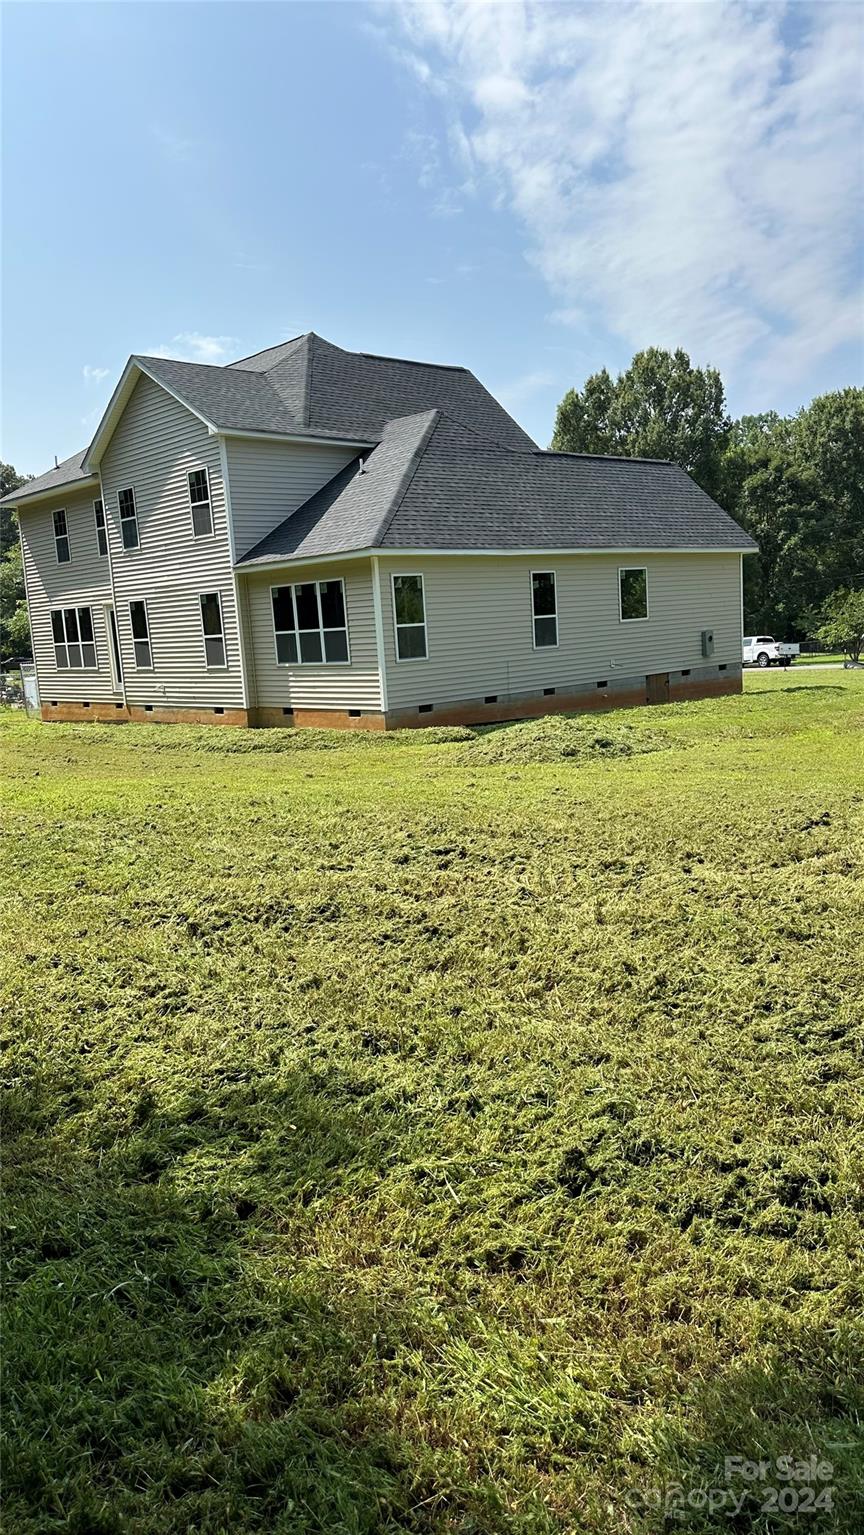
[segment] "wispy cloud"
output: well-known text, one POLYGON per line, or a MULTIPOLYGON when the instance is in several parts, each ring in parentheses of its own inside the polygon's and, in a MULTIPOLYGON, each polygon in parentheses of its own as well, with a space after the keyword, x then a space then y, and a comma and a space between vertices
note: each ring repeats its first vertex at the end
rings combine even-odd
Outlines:
POLYGON ((237 352, 239 344, 236 338, 229 336, 209 336, 194 332, 181 332, 174 336, 170 343, 148 347, 143 355, 189 361, 207 364, 220 365, 237 352))
POLYGON ((495 394, 509 410, 515 412, 538 394, 555 385, 557 381, 555 374, 545 370, 535 370, 523 374, 514 379, 496 385, 495 394))
POLYGON ((151 139, 163 158, 170 162, 183 165, 191 164, 199 158, 202 148, 201 140, 195 137, 178 131, 164 124, 152 124, 150 128, 151 139))
POLYGON ((109 369, 87 364, 82 368, 82 374, 85 382, 97 384, 109 376, 109 369))
POLYGON ((861 69, 864 11, 830 3, 750 7, 710 0, 700 4, 478 4, 471 0, 398 0, 379 12, 399 58, 429 90, 432 110, 441 116, 438 135, 422 135, 414 145, 422 184, 438 188, 470 166, 473 180, 521 220, 530 257, 555 298, 554 321, 585 333, 601 324, 628 345, 683 345, 734 377, 759 380, 763 387, 797 375, 861 333, 861 69))

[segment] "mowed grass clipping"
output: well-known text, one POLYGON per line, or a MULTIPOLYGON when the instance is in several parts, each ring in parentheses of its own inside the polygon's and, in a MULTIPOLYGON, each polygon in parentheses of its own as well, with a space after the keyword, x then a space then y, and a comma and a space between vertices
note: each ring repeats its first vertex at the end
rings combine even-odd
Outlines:
POLYGON ((495 729, 380 736, 28 724, 15 714, 2 719, 4 888, 4 1527, 17 1535, 248 1535, 613 1532, 835 1530, 851 1534, 864 1526, 862 1263, 862 998, 864 994, 864 675, 795 673, 748 678, 744 697, 495 729), (723 1462, 814 1456, 833 1468, 811 1487, 834 1492, 805 1515, 723 1462))

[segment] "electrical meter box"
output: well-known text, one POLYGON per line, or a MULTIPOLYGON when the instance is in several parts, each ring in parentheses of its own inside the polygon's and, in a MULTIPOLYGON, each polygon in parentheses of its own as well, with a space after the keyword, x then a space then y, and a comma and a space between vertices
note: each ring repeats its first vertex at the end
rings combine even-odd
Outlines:
POLYGON ((708 629, 701 631, 701 651, 703 657, 709 657, 713 655, 714 651, 714 634, 713 630, 708 629))

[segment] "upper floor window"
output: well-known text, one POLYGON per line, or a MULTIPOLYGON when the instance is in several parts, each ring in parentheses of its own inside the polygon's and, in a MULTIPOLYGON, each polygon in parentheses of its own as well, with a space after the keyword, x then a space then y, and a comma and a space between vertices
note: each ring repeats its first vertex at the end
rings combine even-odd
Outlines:
POLYGON ((134 489, 130 487, 118 491, 118 501, 123 549, 136 549, 140 545, 136 505, 134 489))
POLYGON ((57 669, 97 669, 98 665, 92 621, 92 613, 89 607, 52 610, 51 619, 57 669))
POLYGON ((98 552, 100 557, 106 557, 108 553, 107 530, 103 503, 100 498, 93 502, 98 552))
POLYGON ((619 609, 621 621, 646 620, 648 616, 647 571, 643 566, 630 568, 619 568, 619 609))
POLYGON ((69 563, 71 559, 71 553, 67 522, 66 511, 62 509, 53 511, 53 525, 56 557, 58 564, 69 563))
POLYGON ((217 591, 200 595, 200 602, 205 653, 205 663, 208 669, 227 667, 221 597, 217 591))
POLYGON ((299 664, 336 664, 350 662, 343 580, 335 579, 328 581, 303 583, 271 589, 277 662, 284 665, 299 664))
POLYGON ((211 536, 213 532, 212 510, 209 478, 207 468, 193 470, 188 476, 189 493, 194 537, 211 536))
POLYGON ((137 669, 150 670, 153 666, 148 614, 145 600, 130 601, 130 618, 132 631, 135 662, 137 669))
POLYGON ((533 638, 535 648, 554 647, 558 646, 558 629, 556 579, 554 572, 532 572, 532 592, 533 638))
POLYGON ((392 587, 396 640, 396 660, 425 659, 427 655, 427 641, 423 576, 419 574, 392 575, 392 587))

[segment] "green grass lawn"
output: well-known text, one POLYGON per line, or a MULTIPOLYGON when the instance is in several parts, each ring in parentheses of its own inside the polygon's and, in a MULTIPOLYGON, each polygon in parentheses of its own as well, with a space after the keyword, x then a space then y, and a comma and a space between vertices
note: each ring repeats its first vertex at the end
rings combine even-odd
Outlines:
POLYGON ((652 1532, 860 1531, 864 1522, 864 1251, 862 1041, 864 982, 864 674, 748 675, 745 697, 471 732, 438 730, 391 737, 157 727, 40 726, 8 714, 0 724, 4 845, 5 1523, 9 1535, 322 1535, 652 1532), (723 1460, 813 1456, 831 1465, 790 1488, 775 1469, 753 1483, 723 1460), (663 1523, 667 1490, 681 1516, 663 1523))
POLYGON ((794 666, 823 665, 841 665, 846 658, 843 653, 817 653, 815 654, 802 654, 798 656, 793 664, 794 666))

